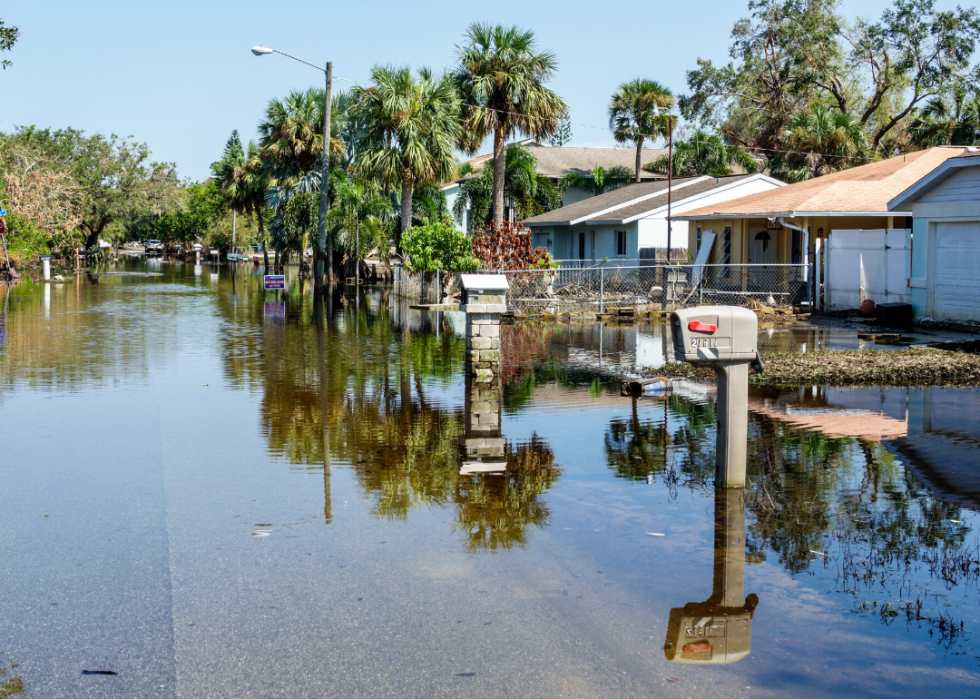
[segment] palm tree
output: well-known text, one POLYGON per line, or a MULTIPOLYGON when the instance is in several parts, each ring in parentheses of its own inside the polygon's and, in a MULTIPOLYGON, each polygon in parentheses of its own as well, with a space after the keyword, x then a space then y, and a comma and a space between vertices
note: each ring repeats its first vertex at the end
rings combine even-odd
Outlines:
POLYGON ((360 183, 344 181, 338 184, 334 190, 334 202, 327 216, 328 230, 345 258, 348 265, 353 264, 355 268, 355 275, 359 277, 360 262, 376 247, 382 255, 387 252, 389 243, 387 231, 393 221, 394 209, 389 199, 372 187, 360 183))
POLYGON ((975 93, 967 100, 965 88, 960 84, 954 86, 952 104, 938 97, 933 99, 915 116, 909 128, 909 133, 913 144, 920 147, 955 145, 967 146, 980 144, 980 93, 975 93))
POLYGON ((784 134, 783 147, 787 152, 778 154, 771 161, 771 171, 774 176, 789 182, 798 182, 864 164, 872 158, 867 131, 858 118, 849 113, 818 105, 793 117, 784 134))
POLYGON ((596 166, 587 174, 571 172, 563 176, 559 185, 562 192, 572 187, 589 193, 593 197, 632 183, 634 179, 634 173, 624 166, 616 166, 607 171, 602 166, 596 166))
POLYGON ((371 71, 370 87, 355 87, 353 91, 355 101, 354 116, 362 125, 363 135, 355 168, 360 176, 378 179, 383 185, 401 183, 401 226, 398 237, 411 226, 413 193, 416 185, 443 182, 452 178, 456 171, 455 144, 460 140, 459 101, 449 76, 434 77, 429 69, 421 69, 415 78, 409 68, 378 66, 371 71))
POLYGON ((654 81, 639 78, 622 84, 612 95, 609 106, 609 125, 617 142, 634 144, 636 149, 635 168, 635 182, 640 182, 642 148, 646 140, 668 135, 668 115, 655 115, 656 108, 666 109, 673 106, 674 99, 670 90, 654 81))
MULTIPOLYGON (((537 173, 537 162, 531 150, 524 148, 517 144, 510 144, 505 150, 504 187, 505 195, 514 203, 515 219, 519 220, 561 207, 563 189, 548 178, 537 173)), ((466 209, 469 205, 471 228, 488 225, 493 219, 492 213, 496 167, 492 158, 477 172, 477 176, 463 182, 453 207, 453 216, 459 224, 463 226, 466 209)))
MULTIPOLYGON (((673 177, 688 177, 706 175, 717 177, 733 174, 735 165, 748 173, 758 172, 759 164, 747 151, 738 146, 725 144, 720 136, 709 134, 702 130, 698 130, 686 141, 681 141, 675 144, 673 156, 673 177)), ((644 170, 655 173, 666 174, 669 167, 669 158, 665 155, 644 166, 644 170)))
POLYGON ((506 141, 514 134, 521 133, 540 139, 549 137, 558 131, 561 118, 567 111, 564 100, 543 84, 557 71, 557 59, 551 52, 538 52, 533 32, 496 25, 473 23, 467 31, 468 45, 459 48, 459 64, 456 74, 456 81, 463 103, 463 115, 467 149, 473 152, 488 135, 493 134, 494 169, 493 174, 493 221, 503 222, 506 159, 505 150, 506 141))
POLYGON ((232 208, 249 216, 256 215, 259 237, 263 242, 266 267, 268 267, 268 256, 262 211, 269 182, 268 172, 262 160, 259 148, 254 142, 250 141, 246 150, 243 146, 237 130, 234 129, 227 143, 221 160, 212 164, 212 174, 230 200, 232 208))

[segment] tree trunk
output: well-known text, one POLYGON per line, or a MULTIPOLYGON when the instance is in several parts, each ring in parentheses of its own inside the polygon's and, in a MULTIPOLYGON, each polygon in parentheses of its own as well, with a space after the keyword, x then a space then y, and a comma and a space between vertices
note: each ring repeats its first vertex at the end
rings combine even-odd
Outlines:
POLYGON ((407 169, 403 172, 402 191, 401 228, 396 246, 401 249, 401 237, 408 229, 411 225, 412 219, 412 210, 414 187, 414 178, 407 169))
POLYGON ((494 131, 494 160, 493 183, 493 199, 492 218, 496 225, 504 225, 504 199, 505 177, 505 158, 506 152, 505 133, 499 128, 494 131))
POLYGON ((257 210, 259 239, 261 240, 262 244, 264 263, 264 274, 269 274, 269 269, 268 244, 265 238, 264 226, 262 217, 261 206, 257 210))
POLYGON ((644 138, 640 138, 637 142, 635 160, 635 182, 639 183, 641 180, 642 152, 644 138))
POLYGON ((278 248, 275 252, 274 263, 274 274, 278 273, 279 269, 279 251, 278 248))
POLYGON ((86 235, 85 246, 86 250, 92 249, 98 245, 99 237, 105 225, 104 222, 94 227, 84 223, 80 226, 83 231, 87 231, 86 235))

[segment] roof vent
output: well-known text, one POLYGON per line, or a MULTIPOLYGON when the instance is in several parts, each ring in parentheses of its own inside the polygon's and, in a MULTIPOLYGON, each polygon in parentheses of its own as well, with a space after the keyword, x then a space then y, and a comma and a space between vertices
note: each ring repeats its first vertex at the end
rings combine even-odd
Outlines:
POLYGON ((716 177, 716 184, 720 184, 720 177, 716 177))
POLYGON ((972 153, 980 151, 980 148, 973 146, 967 148, 967 152, 968 152, 972 153))

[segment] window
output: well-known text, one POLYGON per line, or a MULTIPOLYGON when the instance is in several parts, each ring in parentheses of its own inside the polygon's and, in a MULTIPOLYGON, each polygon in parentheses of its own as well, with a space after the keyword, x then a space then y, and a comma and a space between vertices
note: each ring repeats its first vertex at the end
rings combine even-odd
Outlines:
MULTIPOLYGON (((722 236, 721 253, 719 263, 723 265, 730 264, 731 260, 732 236, 732 226, 725 226, 722 236)), ((730 267, 721 267, 720 276, 726 278, 730 276, 730 267)))
POLYGON ((695 255, 699 252, 701 248, 702 238, 702 226, 696 226, 696 236, 695 255))
POLYGON ((627 231, 617 231, 616 234, 617 245, 616 250, 616 254, 620 256, 625 256, 627 253, 627 231))

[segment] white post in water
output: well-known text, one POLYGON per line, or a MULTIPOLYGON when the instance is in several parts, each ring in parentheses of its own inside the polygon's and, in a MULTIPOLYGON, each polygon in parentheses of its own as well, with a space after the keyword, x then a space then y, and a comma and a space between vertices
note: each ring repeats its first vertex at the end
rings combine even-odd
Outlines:
POLYGON ((675 311, 671 315, 671 328, 674 340, 674 353, 677 360, 695 364, 710 365, 718 375, 717 408, 718 419, 716 449, 716 488, 744 488, 746 479, 747 417, 748 368, 751 364, 758 372, 762 372, 762 364, 757 349, 758 323, 756 315, 748 309, 728 306, 709 306, 675 311))
POLYGON ((466 315, 466 353, 467 362, 466 371, 473 376, 476 383, 490 383, 496 380, 499 372, 500 328, 500 315, 507 310, 506 303, 506 295, 509 285, 505 275, 477 274, 463 274, 460 281, 461 289, 461 303, 460 308, 466 315))
POLYGON ((41 255, 40 259, 42 263, 42 277, 44 281, 50 281, 50 267, 51 255, 41 255))

